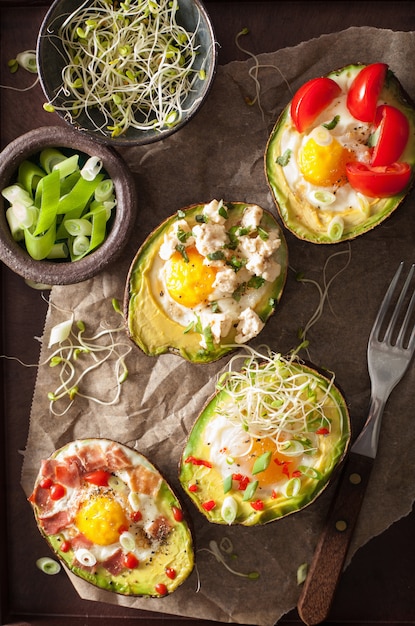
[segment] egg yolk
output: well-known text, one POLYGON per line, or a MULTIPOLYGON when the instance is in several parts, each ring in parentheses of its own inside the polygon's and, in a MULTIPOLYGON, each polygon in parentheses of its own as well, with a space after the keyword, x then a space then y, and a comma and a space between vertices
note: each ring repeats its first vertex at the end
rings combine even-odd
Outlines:
POLYGON ((343 185, 347 182, 346 169, 346 163, 353 160, 353 153, 349 150, 345 148, 334 138, 328 145, 321 145, 311 138, 305 144, 299 153, 299 168, 305 180, 315 185, 324 187, 336 185, 339 186, 343 185))
POLYGON ((165 283, 170 296, 178 303, 186 307, 191 308, 204 302, 213 290, 213 284, 216 277, 216 269, 211 266, 203 265, 203 257, 193 246, 186 249, 187 260, 179 251, 174 253, 166 264, 165 271, 165 283))
POLYGON ((269 438, 255 439, 252 446, 251 451, 249 456, 252 462, 250 470, 252 470, 255 460, 265 453, 271 451, 272 453, 271 460, 268 466, 264 471, 260 472, 255 475, 255 480, 258 480, 259 486, 269 486, 274 484, 284 478, 290 478, 293 472, 297 469, 298 463, 298 459, 293 457, 289 457, 277 452, 275 442, 269 438))
POLYGON ((128 526, 128 521, 120 504, 115 500, 104 495, 100 495, 82 503, 76 515, 75 521, 76 525, 80 532, 84 534, 86 538, 101 546, 109 545, 118 541, 121 527, 128 526))

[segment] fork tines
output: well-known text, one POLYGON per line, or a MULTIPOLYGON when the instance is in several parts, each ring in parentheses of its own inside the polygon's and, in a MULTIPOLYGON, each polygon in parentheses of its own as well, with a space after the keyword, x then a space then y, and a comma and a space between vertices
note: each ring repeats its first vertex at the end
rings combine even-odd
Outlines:
POLYGON ((415 344, 415 321, 413 317, 415 306, 415 285, 410 290, 413 279, 415 270, 415 264, 412 264, 400 292, 396 289, 405 263, 401 262, 389 286, 382 303, 371 334, 373 339, 378 339, 390 345, 394 345, 400 348, 406 348, 413 351, 415 344), (385 324, 388 324, 382 335, 381 333, 385 324))

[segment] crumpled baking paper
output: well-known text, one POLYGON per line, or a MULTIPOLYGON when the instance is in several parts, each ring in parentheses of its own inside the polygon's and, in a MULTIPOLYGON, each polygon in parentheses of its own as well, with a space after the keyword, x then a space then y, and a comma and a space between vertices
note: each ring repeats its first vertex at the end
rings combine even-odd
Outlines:
MULTIPOLYGON (((296 577, 298 566, 311 560, 335 486, 331 485, 316 502, 301 512, 260 528, 229 528, 210 525, 180 491, 176 467, 187 436, 202 407, 214 391, 216 375, 226 365, 227 359, 208 365, 193 365, 172 354, 148 358, 134 346, 126 359, 129 371, 119 402, 107 407, 79 397, 62 417, 50 416, 47 394, 56 384, 56 368, 40 367, 35 391, 21 484, 29 496, 42 459, 72 439, 87 437, 109 437, 134 447, 156 464, 183 500, 193 518, 197 566, 192 575, 173 595, 162 599, 133 599, 98 590, 71 574, 71 579, 81 597, 153 611, 226 622, 271 626, 296 604, 300 591, 296 577), (206 550, 211 540, 221 541, 224 536, 230 539, 237 558, 227 561, 239 573, 260 572, 257 581, 232 574, 206 550)), ((50 328, 73 313, 86 324, 86 335, 95 333, 100 322, 116 328, 122 321, 111 305, 111 298, 122 299, 129 266, 141 242, 162 220, 188 204, 208 202, 213 198, 257 203, 277 214, 264 175, 263 157, 267 139, 276 119, 297 88, 307 80, 354 62, 369 63, 379 61, 388 63, 411 97, 415 97, 414 63, 415 33, 354 27, 256 58, 260 101, 248 106, 258 93, 249 71, 256 63, 251 59, 219 67, 213 89, 201 111, 184 129, 164 141, 149 146, 125 149, 121 152, 135 176, 139 206, 138 222, 125 252, 118 262, 99 276, 78 285, 52 288, 40 362, 51 354, 47 347, 50 328)), ((288 244, 290 268, 283 297, 277 311, 253 345, 267 344, 272 350, 285 354, 298 345, 297 331, 310 320, 320 303, 319 289, 332 279, 322 313, 308 332, 308 357, 317 365, 334 372, 349 404, 354 437, 365 421, 369 399, 369 381, 366 363, 367 338, 386 287, 401 260, 411 263, 415 238, 412 195, 381 226, 349 243, 326 246, 302 242, 284 230, 288 244), (297 282, 296 273, 301 271, 308 282, 297 282)), ((349 561, 359 547, 410 512, 415 496, 415 478, 413 413, 415 376, 413 367, 392 395, 384 414, 378 454, 349 555, 349 561)), ((89 377, 85 390, 92 395, 115 391, 111 362, 89 377)), ((129 345, 125 333, 116 332, 116 341, 129 345)))

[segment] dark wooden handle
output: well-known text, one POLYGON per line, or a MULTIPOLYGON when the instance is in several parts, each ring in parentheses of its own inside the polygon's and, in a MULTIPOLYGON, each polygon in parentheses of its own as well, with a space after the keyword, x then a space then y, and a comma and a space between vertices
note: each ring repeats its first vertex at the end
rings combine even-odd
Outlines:
POLYGON ((373 464, 374 459, 350 452, 346 460, 335 497, 311 563, 297 606, 299 614, 304 623, 310 626, 319 624, 327 618, 342 571, 356 522, 358 517, 373 464))

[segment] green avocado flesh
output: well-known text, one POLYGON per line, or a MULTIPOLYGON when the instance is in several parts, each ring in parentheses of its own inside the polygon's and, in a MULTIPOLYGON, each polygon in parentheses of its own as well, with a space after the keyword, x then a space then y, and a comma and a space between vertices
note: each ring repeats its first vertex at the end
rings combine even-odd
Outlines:
POLYGON ((179 476, 182 486, 197 508, 210 522, 218 524, 262 525, 296 512, 313 502, 326 486, 334 470, 345 454, 350 438, 350 419, 344 398, 332 380, 296 360, 285 360, 279 355, 274 355, 274 361, 262 368, 249 368, 243 380, 235 379, 233 384, 221 386, 216 394, 208 403, 196 421, 187 442, 180 461, 179 476))
MULTIPOLYGON (((229 330, 218 338, 202 343, 206 330, 199 317, 199 311, 197 307, 187 309, 187 319, 179 321, 167 312, 164 303, 169 296, 160 279, 164 266, 159 254, 166 234, 171 233, 177 220, 185 220, 191 230, 200 223, 205 205, 198 204, 189 207, 170 217, 150 234, 138 251, 130 268, 125 291, 124 308, 128 335, 147 355, 155 356, 168 352, 179 354, 188 361, 199 363, 208 363, 220 358, 235 348, 235 338, 237 334, 237 322, 233 319, 229 330)), ((253 230, 252 235, 268 237, 270 231, 277 233, 280 241, 278 249, 273 252, 272 259, 280 268, 278 275, 270 281, 261 279, 253 287, 249 282, 242 299, 228 297, 234 305, 253 295, 256 299, 252 309, 264 324, 273 313, 282 293, 285 284, 288 262, 288 255, 286 243, 279 226, 272 214, 261 209, 262 216, 258 230, 253 230)), ((255 205, 238 202, 222 204, 227 216, 224 226, 227 233, 232 232, 236 238, 232 242, 233 247, 237 245, 237 230, 245 210, 255 205)), ((223 313, 220 300, 214 303, 206 299, 203 304, 213 320, 216 314, 223 313), (212 307, 217 304, 217 311, 212 307)), ((226 243, 217 250, 218 256, 236 254, 226 243)), ((235 268, 233 274, 240 271, 235 268)))
MULTIPOLYGON (((289 159, 297 159, 296 153, 298 148, 290 153, 286 151, 288 133, 302 140, 314 127, 331 122, 336 116, 337 111, 331 105, 317 119, 313 125, 300 135, 296 130, 291 119, 289 103, 279 117, 270 135, 265 152, 265 170, 267 181, 284 225, 299 238, 314 243, 333 243, 352 239, 370 230, 382 222, 397 208, 409 191, 414 178, 415 156, 415 108, 392 71, 388 70, 383 88, 377 103, 392 105, 404 113, 409 123, 410 130, 408 142, 399 161, 408 163, 412 169, 411 183, 404 191, 391 197, 358 199, 348 183, 338 191, 334 190, 337 200, 332 206, 317 206, 309 200, 308 192, 304 190, 304 182, 295 184, 293 175, 288 179, 288 169, 283 157, 290 154, 289 159), (341 216, 342 228, 336 234, 330 233, 330 224, 334 216, 341 216), (351 191, 343 205, 339 205, 339 194, 351 191)), ((350 65, 327 75, 337 81, 343 89, 343 107, 338 110, 340 123, 345 120, 347 111, 345 101, 347 91, 354 78, 365 65, 350 65)), ((352 120, 348 127, 354 132, 364 126, 356 120, 356 125, 352 120)), ((334 136, 338 133, 340 143, 340 124, 332 132, 334 136)), ((368 128, 367 133, 374 133, 368 128)), ((317 188, 324 191, 324 187, 317 188)))
POLYGON ((194 567, 194 556, 192 536, 178 499, 160 473, 146 458, 136 451, 118 443, 103 439, 76 440, 57 451, 48 459, 43 462, 30 499, 39 529, 56 555, 72 573, 97 587, 123 595, 157 597, 164 596, 171 593, 188 578, 194 567), (55 501, 51 495, 53 488, 44 484, 45 478, 64 485, 65 494, 55 501), (88 476, 99 471, 110 474, 107 485, 95 485, 88 476))

